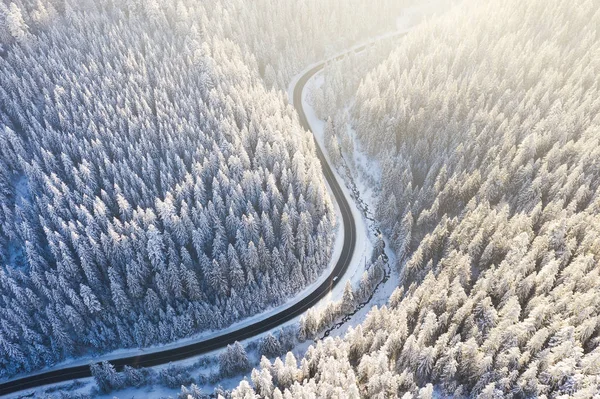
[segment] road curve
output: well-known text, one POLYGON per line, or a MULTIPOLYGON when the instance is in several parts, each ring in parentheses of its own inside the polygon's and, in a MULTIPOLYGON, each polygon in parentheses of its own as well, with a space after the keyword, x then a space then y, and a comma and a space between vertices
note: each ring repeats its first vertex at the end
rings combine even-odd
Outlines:
MULTIPOLYGON (((136 367, 151 367, 203 354, 221 348, 236 341, 241 341, 272 329, 302 314, 328 294, 332 288, 343 279, 335 277, 341 276, 346 272, 354 253, 356 241, 356 225, 348 201, 341 188, 317 141, 315 140, 316 151, 322 166, 325 177, 338 204, 342 216, 344 231, 344 243, 339 259, 328 278, 310 294, 289 308, 255 323, 231 332, 184 346, 151 353, 108 360, 118 370, 122 370, 125 365, 136 367)), ((91 376, 89 364, 63 368, 8 381, 0 384, 0 396, 9 394, 46 385, 84 378, 91 376)), ((300 79, 294 88, 293 101, 299 115, 300 122, 305 130, 311 130, 302 105, 302 93, 307 81, 324 67, 325 61, 305 73, 300 79)), ((353 50, 358 52, 365 46, 353 50)))

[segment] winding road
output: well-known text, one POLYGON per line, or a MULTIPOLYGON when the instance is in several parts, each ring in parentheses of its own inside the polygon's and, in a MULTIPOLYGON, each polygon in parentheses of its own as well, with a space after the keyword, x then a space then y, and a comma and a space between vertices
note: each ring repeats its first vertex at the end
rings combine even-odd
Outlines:
MULTIPOLYGON (((331 273, 323 283, 307 296, 292 306, 262 320, 234 331, 183 346, 145 354, 108 360, 118 370, 122 370, 125 365, 136 367, 151 367, 200 355, 226 346, 236 341, 241 341, 270 330, 300 315, 316 304, 331 291, 334 286, 339 284, 350 263, 354 253, 356 241, 356 226, 348 201, 338 182, 319 145, 315 139, 315 144, 318 157, 322 165, 324 175, 338 204, 342 217, 344 232, 344 241, 342 250, 339 258, 331 273)), ((91 377, 89 365, 81 365, 48 371, 8 381, 0 384, 0 396, 6 395, 20 391, 36 388, 44 385, 91 377)), ((325 61, 306 72, 299 80, 294 88, 293 97, 293 102, 298 112, 300 122, 304 129, 311 131, 302 103, 302 95, 304 87, 310 79, 324 67, 325 61)), ((367 46, 363 45, 350 51, 359 52, 367 46)))

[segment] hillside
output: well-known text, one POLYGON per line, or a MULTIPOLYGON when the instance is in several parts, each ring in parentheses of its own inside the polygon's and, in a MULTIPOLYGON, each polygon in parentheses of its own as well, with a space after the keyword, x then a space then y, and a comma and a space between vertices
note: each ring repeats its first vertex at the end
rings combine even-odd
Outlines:
MULTIPOLYGON (((429 21, 407 35, 385 61, 365 76, 355 94, 338 107, 337 121, 350 120, 358 140, 356 147, 382 167, 377 216, 396 253, 403 284, 391 297, 387 307, 373 309, 365 321, 340 338, 318 341, 299 363, 271 364, 266 358, 252 376, 253 387, 244 381, 232 394, 235 399, 256 393, 262 397, 419 397, 561 397, 596 398, 600 376, 599 256, 600 166, 600 91, 600 6, 594 1, 465 1, 445 16, 429 21)), ((346 130, 337 126, 338 142, 347 143, 346 130)), ((341 156, 351 161, 351 154, 347 144, 341 146, 341 156)))
POLYGON ((226 1, 128 1, 14 0, 0 5, 0 378, 40 369, 69 358, 117 349, 166 343, 206 330, 216 330, 282 302, 316 280, 330 260, 335 217, 310 135, 302 130, 292 109, 274 88, 281 88, 303 66, 368 35, 390 30, 404 2, 378 0, 371 19, 360 18, 372 5, 364 0, 322 2, 226 1), (328 15, 339 16, 331 23, 328 15))
POLYGON ((119 8, 106 10, 72 14, 70 24, 56 26, 21 47, 14 47, 0 63, 0 118, 1 244, 0 313, 0 376, 31 370, 86 352, 169 342, 202 330, 217 329, 278 303, 316 279, 329 260, 335 218, 310 136, 300 128, 290 108, 275 93, 266 91, 255 71, 242 63, 240 50, 228 40, 205 41, 199 36, 178 36, 173 25, 159 17, 148 30, 147 21, 129 17, 119 8))

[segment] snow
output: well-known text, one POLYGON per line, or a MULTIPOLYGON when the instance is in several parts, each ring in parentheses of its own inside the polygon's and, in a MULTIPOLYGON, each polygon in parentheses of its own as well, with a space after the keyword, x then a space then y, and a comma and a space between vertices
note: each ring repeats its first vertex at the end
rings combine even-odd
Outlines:
POLYGON ((26 175, 22 174, 15 180, 14 185, 15 189, 16 197, 15 201, 17 205, 22 205, 24 200, 30 200, 31 196, 29 188, 29 184, 26 175))
MULTIPOLYGON (((145 354, 182 346, 221 335, 254 323, 291 307, 326 280, 339 258, 343 246, 344 230, 339 205, 333 200, 337 221, 337 230, 332 257, 328 266, 317 280, 308 286, 284 304, 235 323, 225 329, 217 331, 206 331, 169 344, 140 349, 125 349, 117 350, 101 356, 91 356, 67 360, 54 367, 39 372, 44 372, 63 367, 68 367, 139 354, 145 354)), ((322 299, 314 306, 319 309, 326 307, 329 303, 341 299, 346 281, 350 281, 353 287, 357 286, 365 270, 366 262, 372 253, 374 236, 369 233, 369 227, 364 215, 357 207, 337 170, 332 168, 335 176, 341 184, 341 188, 349 203, 356 225, 356 248, 346 273, 326 297, 322 299)), ((410 7, 397 19, 397 31, 387 33, 357 44, 351 48, 331 56, 328 61, 363 46, 407 32, 427 15, 432 15, 445 9, 446 2, 433 0, 425 3, 410 7)), ((362 322, 373 306, 382 306, 387 302, 392 293, 399 286, 399 277, 395 270, 396 259, 387 238, 383 236, 392 271, 391 276, 384 285, 379 287, 369 305, 361 309, 345 324, 332 332, 329 336, 343 336, 350 326, 356 325, 362 322)), ((302 102, 309 124, 330 165, 332 165, 324 145, 323 133, 326 122, 318 118, 307 97, 311 87, 319 87, 323 82, 322 73, 317 73, 307 84, 303 91, 302 102)), ((129 398, 142 397, 150 399, 172 396, 177 396, 173 389, 160 386, 129 388, 97 398, 110 399, 117 395, 129 398)), ((356 169, 366 171, 376 182, 380 181, 381 169, 377 163, 370 159, 361 151, 352 128, 348 126, 350 134, 355 140, 354 165, 356 169)), ((370 209, 375 209, 375 190, 360 174, 354 173, 354 181, 362 199, 370 209)), ((320 61, 308 66, 300 73, 293 78, 288 88, 289 102, 293 105, 293 91, 300 79, 307 71, 324 62, 320 61)), ((276 331, 283 327, 297 323, 301 315, 282 325, 241 342, 243 345, 261 338, 270 332, 276 331)), ((175 363, 183 366, 192 364, 202 357, 216 355, 225 349, 225 348, 180 361, 175 363)), ((74 392, 89 392, 95 385, 92 378, 80 379, 85 384, 74 392)), ((239 376, 219 382, 226 390, 237 386, 240 380, 239 376)), ((293 352, 300 358, 312 342, 309 340, 296 346, 293 352)), ((26 182, 20 182, 22 196, 26 195, 26 182)), ((45 386, 37 390, 47 389, 52 386, 66 384, 62 383, 45 386)), ((153 367, 157 371, 169 365, 153 367)), ((22 391, 10 397, 22 397, 22 391)), ((327 183, 329 194, 333 197, 331 189, 327 183)), ((201 370, 195 370, 191 375, 196 375, 201 370)), ((203 391, 209 393, 212 389, 203 391)))
MULTIPOLYGON (((329 295, 321 300, 316 306, 319 308, 325 305, 329 302, 338 300, 342 298, 345 282, 350 280, 353 286, 356 286, 360 280, 365 269, 364 265, 367 258, 371 256, 373 246, 371 241, 368 237, 368 228, 364 216, 358 208, 352 197, 350 192, 336 168, 332 167, 334 175, 338 181, 345 196, 348 200, 350 208, 356 224, 356 248, 349 266, 345 274, 329 295)), ((316 84, 322 84, 323 78, 320 72, 308 82, 303 92, 302 99, 302 104, 309 124, 317 142, 321 148, 329 164, 333 165, 325 147, 323 134, 325 125, 325 121, 321 120, 317 117, 313 107, 309 104, 308 95, 311 85, 316 84)))
MULTIPOLYGON (((41 373, 51 371, 62 368, 88 364, 91 362, 99 362, 124 357, 146 354, 179 347, 204 340, 220 336, 247 326, 269 317, 280 312, 284 311, 303 299, 325 281, 329 277, 339 258, 341 253, 344 241, 344 229, 341 214, 337 202, 333 201, 337 221, 336 228, 336 235, 332 252, 332 256, 326 269, 324 269, 319 278, 299 292, 293 297, 283 304, 237 322, 224 329, 204 331, 187 338, 181 339, 168 344, 158 345, 144 348, 124 349, 120 349, 101 355, 90 355, 74 359, 68 359, 51 368, 42 369, 38 372, 27 375, 32 376, 41 373)), ((279 326, 272 331, 277 330, 285 325, 290 325, 297 322, 300 317, 297 317, 284 324, 279 326)), ((189 359, 192 363, 196 361, 198 357, 193 357, 189 359)), ((266 334, 266 333, 254 337, 249 340, 253 340, 266 334)), ((11 379, 16 379, 21 378, 25 375, 20 375, 11 379)), ((331 189, 327 186, 332 197, 331 189)))
POLYGON ((120 398, 140 398, 155 399, 171 397, 177 397, 176 393, 174 389, 161 386, 148 386, 139 388, 132 387, 117 391, 104 395, 99 395, 94 398, 99 399, 114 399, 115 397, 120 398))
MULTIPOLYGON (((348 189, 338 171, 334 168, 333 172, 340 183, 343 191, 348 199, 356 224, 357 241, 355 252, 347 272, 344 276, 343 281, 335 287, 331 294, 317 305, 317 309, 325 307, 329 301, 336 301, 342 298, 345 283, 348 279, 352 283, 353 287, 357 286, 365 270, 366 261, 371 255, 375 236, 372 232, 375 226, 370 226, 364 214, 359 210, 348 189)), ((348 322, 331 332, 330 336, 343 336, 349 327, 358 324, 363 321, 370 310, 375 305, 380 306, 386 304, 393 291, 399 286, 399 277, 393 266, 396 262, 395 254, 388 248, 392 248, 384 235, 386 246, 386 252, 389 257, 389 264, 392 269, 391 277, 383 285, 378 288, 369 305, 359 310, 348 322)), ((317 117, 316 112, 310 103, 308 94, 315 88, 320 87, 323 83, 323 77, 320 71, 308 81, 302 96, 302 104, 309 124, 319 145, 323 150, 324 154, 328 161, 332 165, 324 143, 324 134, 325 122, 317 117)), ((355 165, 360 165, 365 171, 369 171, 377 186, 381 177, 381 168, 371 160, 361 151, 359 142, 355 139, 355 146, 354 159, 355 165)), ((375 209, 375 189, 360 176, 353 176, 357 188, 360 194, 360 198, 365 202, 369 209, 375 209)), ((295 349, 302 354, 302 350, 309 346, 305 343, 295 349)), ((347 126, 352 138, 356 138, 351 126, 347 126)), ((293 93, 293 87, 289 90, 293 93)))
MULTIPOLYGON (((23 271, 27 271, 26 265, 27 265, 25 250, 21 243, 14 241, 8 243, 9 264, 16 269, 20 269, 23 271)), ((15 205, 22 206, 25 201, 30 201, 31 197, 27 178, 24 174, 15 178, 12 182, 15 193, 15 205)))
MULTIPOLYGON (((373 232, 377 226, 366 219, 365 215, 358 208, 342 178, 334 166, 332 171, 340 183, 345 196, 349 199, 350 207, 355 220, 357 237, 355 253, 345 275, 328 296, 323 299, 316 305, 317 310, 326 307, 329 302, 342 299, 345 282, 349 280, 353 287, 357 286, 365 270, 366 261, 371 255, 375 238, 373 232)), ((370 210, 375 210, 376 193, 375 189, 381 180, 381 168, 377 161, 370 159, 362 150, 353 128, 348 124, 347 129, 354 142, 354 169, 359 170, 364 174, 354 172, 352 177, 361 198, 370 210), (368 182, 366 177, 370 178, 375 184, 368 182)), ((397 20, 397 30, 373 38, 369 40, 358 44, 347 50, 338 53, 325 60, 327 62, 347 53, 351 52, 364 45, 368 45, 384 39, 393 37, 409 31, 424 18, 444 11, 449 7, 449 3, 443 0, 431 0, 408 8, 403 13, 397 20)), ((400 280, 395 267, 396 263, 396 257, 387 238, 383 236, 386 246, 386 253, 389 257, 388 264, 391 270, 391 276, 383 285, 378 288, 369 305, 364 307, 351 317, 349 321, 331 332, 329 336, 343 336, 349 327, 358 324, 363 321, 373 306, 381 306, 386 304, 394 290, 399 286, 400 280)), ((324 135, 325 121, 318 118, 308 98, 308 93, 322 85, 324 79, 321 71, 316 74, 307 82, 302 94, 302 105, 309 124, 317 142, 323 151, 330 165, 332 165, 324 143, 324 135)), ((321 61, 308 66, 292 80, 288 88, 288 98, 292 105, 294 89, 302 76, 310 70, 323 62, 321 61)), ((311 342, 307 342, 297 346, 294 351, 297 355, 303 353, 311 342)))
MULTIPOLYGON (((176 398, 179 390, 159 385, 151 385, 138 388, 134 387, 130 387, 120 390, 111 392, 107 394, 98 394, 93 397, 96 399, 112 399, 116 398, 139 399, 147 399, 176 398)), ((93 378, 80 379, 81 385, 74 389, 60 389, 66 384, 62 383, 49 385, 32 390, 23 391, 4 397, 7 399, 33 398, 43 397, 45 391, 50 389, 56 392, 63 391, 67 391, 71 393, 89 394, 97 387, 93 378)), ((232 389, 239 384, 240 378, 236 377, 225 381, 221 385, 226 389, 232 389)), ((212 393, 214 388, 210 385, 203 386, 199 385, 203 393, 207 394, 212 393)), ((193 376, 198 373, 192 373, 193 376)))

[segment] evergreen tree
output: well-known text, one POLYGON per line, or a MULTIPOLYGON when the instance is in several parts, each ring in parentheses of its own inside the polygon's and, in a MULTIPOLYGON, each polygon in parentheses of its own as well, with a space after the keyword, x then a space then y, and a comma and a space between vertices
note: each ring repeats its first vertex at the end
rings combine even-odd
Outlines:
POLYGON ((245 350, 240 343, 236 342, 232 345, 228 345, 226 350, 219 356, 219 369, 221 374, 225 377, 235 375, 250 370, 250 364, 245 350))

